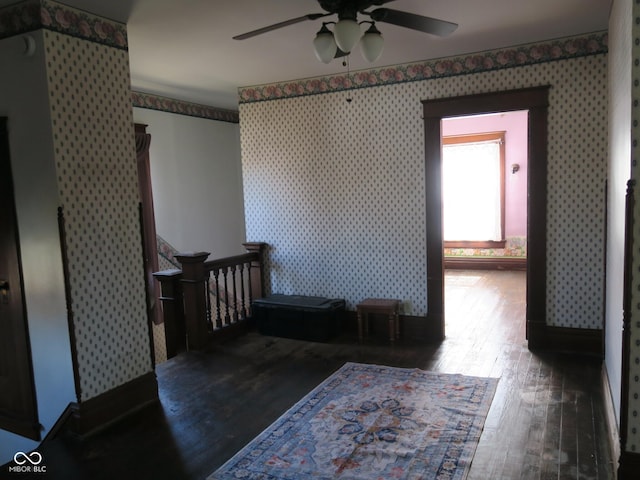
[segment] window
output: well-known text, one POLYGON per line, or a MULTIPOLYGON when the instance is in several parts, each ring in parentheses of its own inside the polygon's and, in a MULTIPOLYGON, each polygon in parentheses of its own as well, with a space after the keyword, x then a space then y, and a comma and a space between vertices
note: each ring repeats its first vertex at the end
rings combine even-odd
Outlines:
POLYGON ((444 137, 442 150, 443 228, 445 247, 454 248, 504 248, 504 141, 505 131, 479 134, 444 137))

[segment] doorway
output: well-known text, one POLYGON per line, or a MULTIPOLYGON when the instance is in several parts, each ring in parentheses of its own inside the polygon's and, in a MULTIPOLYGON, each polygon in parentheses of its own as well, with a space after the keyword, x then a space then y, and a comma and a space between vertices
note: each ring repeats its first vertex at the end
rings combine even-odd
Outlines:
POLYGON ((527 232, 526 237, 527 249, 526 272, 526 333, 530 349, 540 344, 544 337, 546 325, 546 222, 547 124, 548 86, 526 89, 423 101, 425 133, 426 213, 427 235, 427 281, 428 319, 431 331, 436 332, 442 340, 445 335, 444 294, 444 260, 442 178, 442 122, 443 118, 528 110, 528 150, 529 170, 527 178, 527 232))
POLYGON ((35 392, 29 336, 23 287, 19 240, 8 139, 7 118, 0 118, 0 200, 2 207, 0 211, 0 428, 36 440, 40 440, 40 429, 35 392))
POLYGON ((526 245, 528 146, 527 110, 445 118, 442 122, 443 206, 443 229, 445 284, 445 318, 447 335, 452 338, 477 337, 482 330, 489 331, 506 341, 517 343, 525 339, 526 245))

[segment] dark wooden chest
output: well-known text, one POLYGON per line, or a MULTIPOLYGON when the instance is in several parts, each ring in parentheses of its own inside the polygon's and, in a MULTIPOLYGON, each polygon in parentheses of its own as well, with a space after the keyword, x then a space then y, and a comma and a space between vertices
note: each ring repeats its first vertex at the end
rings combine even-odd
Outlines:
POLYGON ((341 321, 345 308, 345 301, 341 299, 330 299, 322 297, 274 294, 268 297, 254 300, 252 304, 254 318, 257 323, 258 329, 261 334, 311 341, 324 342, 339 334, 341 321))

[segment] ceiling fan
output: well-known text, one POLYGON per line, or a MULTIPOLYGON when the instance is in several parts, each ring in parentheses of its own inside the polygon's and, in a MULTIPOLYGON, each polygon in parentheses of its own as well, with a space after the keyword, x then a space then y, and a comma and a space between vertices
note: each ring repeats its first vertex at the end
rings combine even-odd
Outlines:
POLYGON ((378 59, 382 52, 384 42, 381 34, 375 26, 375 22, 382 22, 404 27, 422 32, 439 36, 446 36, 453 32, 459 26, 455 23, 389 8, 377 8, 368 12, 369 7, 378 7, 395 0, 318 0, 319 5, 327 13, 312 13, 273 24, 233 37, 237 40, 243 40, 291 25, 309 20, 315 20, 337 14, 338 21, 323 22, 321 29, 317 32, 314 42, 315 54, 321 62, 328 63, 334 58, 348 55, 355 46, 360 42, 362 53, 366 60, 372 62, 378 59), (361 23, 367 23, 371 26, 363 35, 360 29, 361 23), (357 18, 358 14, 365 15, 372 19, 358 22, 357 18), (333 32, 326 26, 334 24, 333 32))

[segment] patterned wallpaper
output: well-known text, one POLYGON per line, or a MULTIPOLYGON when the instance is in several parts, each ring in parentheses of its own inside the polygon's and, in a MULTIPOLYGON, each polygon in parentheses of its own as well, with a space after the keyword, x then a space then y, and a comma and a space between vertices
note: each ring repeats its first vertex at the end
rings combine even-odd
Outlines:
MULTIPOLYGON (((601 328, 603 295, 604 196, 607 150, 607 79, 606 54, 594 46, 606 44, 606 34, 578 39, 571 44, 594 45, 593 56, 582 49, 577 57, 458 75, 312 95, 299 95, 292 89, 292 97, 269 101, 248 101, 239 105, 247 233, 248 241, 267 241, 273 292, 317 295, 345 298, 350 309, 366 296, 401 298, 407 314, 422 316, 427 314, 424 153, 422 100, 544 85, 550 85, 547 261, 547 324, 579 328, 601 328)), ((496 58, 496 52, 474 55, 477 60, 496 58)), ((539 46, 538 51, 553 51, 554 42, 539 46)), ((269 85, 241 91, 269 91, 269 85)), ((314 84, 314 80, 303 80, 296 85, 314 84)))
MULTIPOLYGON (((0 39, 41 28, 45 32, 52 115, 56 145, 56 161, 67 230, 71 290, 81 395, 81 400, 86 400, 150 371, 150 357, 143 290, 139 290, 138 249, 140 245, 137 206, 138 202, 135 163, 129 164, 131 142, 132 105, 179 114, 237 123, 237 112, 215 108, 130 90, 126 26, 50 0, 29 0, 0 9, 0 39)), ((156 363, 166 360, 164 325, 154 325, 152 330, 156 363)))
POLYGON ((59 189, 65 217, 69 263, 69 276, 81 393, 80 400, 86 400, 151 371, 150 351, 145 301, 138 207, 138 193, 128 57, 126 50, 51 31, 45 29, 45 42, 51 114, 59 189))
POLYGON ((635 181, 634 242, 632 253, 633 257, 631 299, 631 319, 630 323, 631 341, 629 387, 629 408, 628 413, 629 423, 627 443, 627 451, 640 453, 640 309, 640 170, 638 166, 638 158, 640 158, 640 5, 636 0, 633 4, 632 36, 633 35, 632 58, 632 139, 632 177, 635 181))

